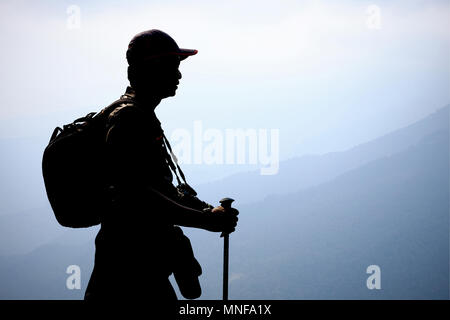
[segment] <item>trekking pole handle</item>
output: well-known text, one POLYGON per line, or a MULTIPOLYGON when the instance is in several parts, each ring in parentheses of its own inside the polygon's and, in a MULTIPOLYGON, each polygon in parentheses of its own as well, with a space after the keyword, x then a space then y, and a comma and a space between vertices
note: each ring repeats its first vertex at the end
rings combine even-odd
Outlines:
MULTIPOLYGON (((235 199, 228 198, 224 198, 219 201, 219 202, 221 205, 225 210, 226 211, 231 209, 231 205, 234 200, 235 199)), ((227 233, 221 232, 223 233, 219 236, 222 237, 227 233)))

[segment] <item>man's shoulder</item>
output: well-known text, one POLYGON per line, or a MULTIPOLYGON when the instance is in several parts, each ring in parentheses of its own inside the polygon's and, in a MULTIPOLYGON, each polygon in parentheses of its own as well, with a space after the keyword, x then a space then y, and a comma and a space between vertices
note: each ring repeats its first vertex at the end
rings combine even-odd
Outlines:
POLYGON ((109 115, 109 118, 128 116, 138 116, 143 114, 142 110, 136 106, 135 102, 131 100, 120 100, 113 106, 112 110, 109 115))
POLYGON ((108 122, 113 123, 119 121, 136 121, 143 120, 144 114, 141 108, 136 105, 135 101, 128 99, 119 99, 110 106, 110 111, 108 117, 108 122))

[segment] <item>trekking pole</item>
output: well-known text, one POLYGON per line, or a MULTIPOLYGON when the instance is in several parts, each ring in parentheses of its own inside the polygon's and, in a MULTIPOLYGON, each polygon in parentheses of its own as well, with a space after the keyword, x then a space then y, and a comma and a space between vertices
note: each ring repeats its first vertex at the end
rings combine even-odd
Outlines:
MULTIPOLYGON (((219 237, 224 237, 224 245, 223 266, 223 299, 224 301, 228 300, 228 282, 229 260, 229 234, 227 233, 222 232, 221 236, 219 237)), ((226 211, 230 209, 231 209, 231 204, 234 200, 230 198, 224 198, 219 201, 221 205, 225 210, 226 211)))

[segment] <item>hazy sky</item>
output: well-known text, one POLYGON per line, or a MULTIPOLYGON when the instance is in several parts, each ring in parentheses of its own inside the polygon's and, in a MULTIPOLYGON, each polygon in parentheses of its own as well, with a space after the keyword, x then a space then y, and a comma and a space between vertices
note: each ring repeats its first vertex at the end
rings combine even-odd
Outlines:
POLYGON ((229 128, 280 129, 280 160, 307 153, 320 153, 346 149, 413 122, 449 103, 450 39, 449 1, 260 1, 85 1, 4 1, 0 3, 2 49, 0 53, 2 106, 0 110, 0 138, 19 136, 36 136, 48 138, 54 126, 66 123, 93 110, 98 110, 118 98, 127 85, 125 53, 128 42, 134 34, 147 29, 158 28, 172 35, 181 47, 199 49, 199 54, 186 60, 180 65, 183 76, 176 97, 163 100, 157 111, 167 134, 178 128, 193 130, 194 121, 201 119, 204 127, 222 130, 229 128))
MULTIPOLYGON (((162 101, 156 112, 168 136, 183 129, 192 132, 196 123, 201 122, 204 128, 223 132, 227 129, 279 130, 279 161, 309 153, 323 153, 344 150, 420 120, 436 110, 450 103, 450 1, 412 0, 310 0, 231 0, 225 1, 197 0, 159 1, 145 0, 135 1, 41 0, 37 1, 0 0, 0 88, 1 96, 0 119, 0 216, 7 216, 3 221, 13 221, 5 237, 12 233, 10 253, 26 246, 32 248, 48 240, 40 234, 56 229, 56 222, 51 214, 42 179, 41 167, 42 153, 55 126, 60 126, 92 111, 98 111, 118 98, 127 86, 125 54, 129 40, 138 32, 155 28, 168 32, 181 47, 197 49, 198 54, 183 61, 180 69, 183 76, 176 96, 162 101), (31 213, 36 214, 37 219, 29 219, 31 213)), ((340 218, 326 201, 313 210, 301 212, 303 232, 301 244, 310 253, 308 234, 312 234, 315 247, 325 244, 334 243, 348 251, 331 237, 348 222, 361 222, 361 215, 340 218), (324 214, 310 214, 324 208, 324 214)), ((194 186, 244 170, 257 169, 258 165, 214 166, 201 165, 183 165, 189 181, 194 186)), ((407 222, 404 227, 380 225, 383 246, 392 234, 407 245, 414 244, 407 235, 418 229, 423 215, 411 216, 412 210, 403 214, 407 222), (397 237, 399 231, 406 231, 406 236, 397 237)), ((316 261, 329 261, 316 254, 305 266, 317 270, 332 270, 336 265, 317 266, 316 261)), ((226 196, 218 183, 210 189, 217 193, 217 200, 226 196)), ((384 220, 373 214, 377 221, 401 221, 402 215, 384 220)), ((348 232, 342 239, 359 245, 348 232)), ((441 247, 435 246, 425 257, 432 256, 441 247)), ((419 232, 419 249, 426 249, 419 232)), ((403 256, 390 255, 394 260, 404 262, 403 256)), ((249 188, 255 187, 247 181, 238 182, 249 188)), ((375 240, 370 246, 382 248, 375 240)), ((417 288, 421 281, 410 284, 417 288)), ((78 232, 79 239, 88 239, 78 232)), ((345 273, 352 268, 340 268, 345 273)))

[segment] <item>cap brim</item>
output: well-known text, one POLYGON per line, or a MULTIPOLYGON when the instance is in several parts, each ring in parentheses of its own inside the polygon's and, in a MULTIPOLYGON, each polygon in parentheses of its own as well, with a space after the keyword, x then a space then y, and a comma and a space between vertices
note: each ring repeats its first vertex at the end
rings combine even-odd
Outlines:
POLYGON ((194 55, 198 53, 198 50, 192 49, 182 49, 180 48, 177 54, 180 56, 180 60, 183 60, 190 56, 194 55))

